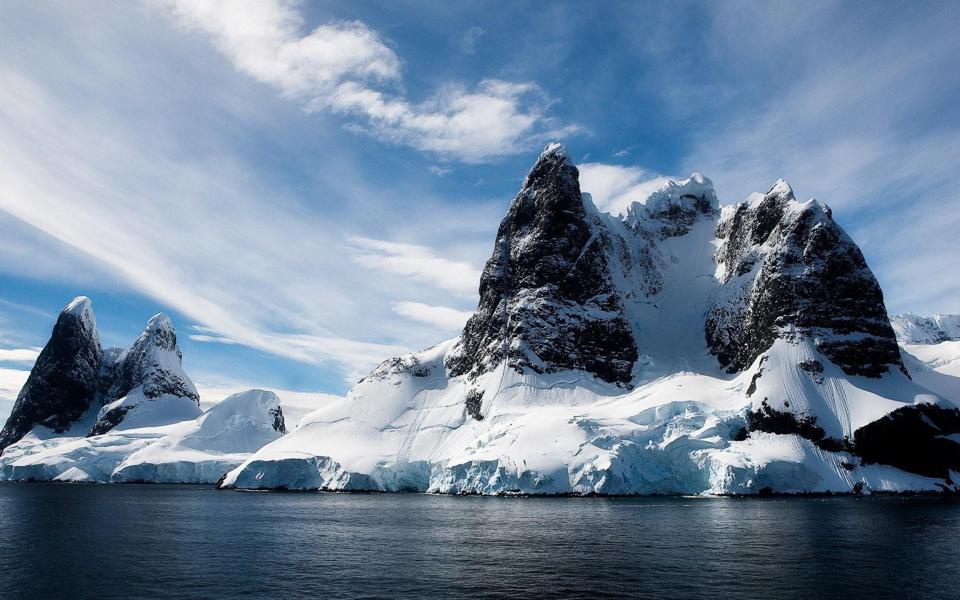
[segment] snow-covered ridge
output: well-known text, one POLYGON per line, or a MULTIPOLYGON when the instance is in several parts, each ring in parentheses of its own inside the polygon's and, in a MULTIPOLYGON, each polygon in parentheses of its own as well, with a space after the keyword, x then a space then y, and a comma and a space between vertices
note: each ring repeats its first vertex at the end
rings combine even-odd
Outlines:
POLYGON ((911 344, 935 344, 946 341, 955 340, 960 340, 960 315, 938 314, 931 316, 921 316, 909 313, 895 315, 890 319, 898 340, 902 343, 911 344))
POLYGON ((713 213, 719 209, 719 204, 712 181, 700 173, 695 172, 688 178, 679 182, 671 181, 644 199, 633 203, 627 211, 624 221, 629 225, 636 226, 653 220, 668 219, 676 221, 682 212, 692 215, 713 213))
MULTIPOLYGON (((922 491, 955 490, 960 466, 942 445, 960 427, 959 396, 935 393, 907 376, 876 281, 855 244, 834 221, 829 207, 818 201, 797 202, 787 182, 779 180, 768 191, 721 210, 710 180, 700 174, 667 185, 619 217, 600 213, 579 186, 577 169, 561 146, 551 145, 539 156, 504 218, 480 284, 480 304, 460 337, 418 353, 386 361, 339 400, 304 418, 296 430, 261 449, 223 479, 224 487, 268 489, 409 490, 449 493, 601 494, 922 491)), ((920 363, 907 360, 911 375, 920 363)))
POLYGON ((279 400, 274 393, 261 390, 251 390, 228 397, 194 419, 163 425, 121 429, 94 436, 59 436, 44 439, 39 432, 30 434, 6 450, 0 460, 0 480, 22 480, 26 479, 89 482, 216 483, 224 473, 241 463, 253 452, 284 434, 285 428, 279 400))

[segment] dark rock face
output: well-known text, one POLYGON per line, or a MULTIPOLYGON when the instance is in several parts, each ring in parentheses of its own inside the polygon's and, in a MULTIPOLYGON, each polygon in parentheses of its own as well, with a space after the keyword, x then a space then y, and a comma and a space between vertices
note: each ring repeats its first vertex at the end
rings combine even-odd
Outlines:
POLYGON ((720 221, 716 235, 722 242, 714 257, 723 270, 724 293, 711 306, 706 319, 706 335, 709 346, 724 367, 733 372, 746 368, 778 338, 804 336, 816 339, 818 349, 848 374, 878 377, 894 366, 905 373, 893 331, 888 320, 881 290, 858 247, 833 220, 830 209, 817 201, 797 203, 790 188, 781 180, 759 201, 741 203, 730 216, 720 221))
POLYGON ((611 236, 601 220, 586 208, 579 188, 578 171, 560 146, 551 146, 538 158, 499 228, 494 250, 481 276, 480 302, 446 364, 453 376, 463 375, 476 376, 492 370, 504 361, 517 372, 527 369, 539 373, 582 369, 609 383, 629 384, 637 352, 631 328, 624 316, 621 298, 612 284, 608 258, 612 253, 611 236))
POLYGON ((960 410, 929 404, 921 404, 901 408, 861 428, 854 432, 854 442, 857 453, 865 463, 887 464, 911 472, 931 477, 949 479, 951 470, 960 474, 960 443, 943 436, 960 434, 960 410))
POLYGON ((37 360, 26 383, 19 394, 12 411, 0 435, 0 451, 17 441, 37 425, 43 425, 61 433, 83 415, 97 395, 102 352, 89 300, 82 297, 75 300, 60 313, 49 340, 37 360))
POLYGON ((88 434, 88 437, 106 433, 121 423, 129 411, 134 408, 131 406, 120 406, 109 411, 96 422, 88 434))
POLYGON ((281 408, 279 405, 274 409, 269 412, 275 418, 272 425, 274 430, 283 435, 287 434, 287 430, 285 426, 285 421, 283 413, 281 408))
POLYGON ((473 418, 478 421, 482 421, 484 417, 481 412, 482 401, 484 393, 476 390, 472 390, 467 393, 465 404, 467 413, 473 418))
POLYGON ((834 452, 852 450, 852 446, 847 439, 841 440, 826 436, 824 429, 817 424, 817 417, 809 415, 799 415, 791 412, 779 411, 771 408, 765 398, 758 410, 747 411, 748 431, 757 431, 785 435, 794 434, 809 440, 821 449, 834 452))

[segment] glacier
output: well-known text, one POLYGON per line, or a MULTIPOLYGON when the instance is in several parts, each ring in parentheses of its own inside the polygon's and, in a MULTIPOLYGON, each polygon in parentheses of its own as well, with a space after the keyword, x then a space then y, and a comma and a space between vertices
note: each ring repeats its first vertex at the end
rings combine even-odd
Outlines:
MULTIPOLYGON (((545 376, 521 375, 502 369, 472 382, 444 377, 441 366, 452 341, 405 358, 404 366, 378 369, 344 398, 305 417, 294 431, 259 450, 225 477, 222 486, 249 489, 361 490, 488 494, 746 494, 768 491, 787 493, 873 491, 941 491, 954 488, 942 479, 922 476, 884 465, 866 464, 850 453, 825 451, 801 436, 760 433, 738 441, 736 434, 748 424, 744 394, 757 368, 733 377, 686 372, 660 377, 625 394, 576 372, 545 376), (467 391, 478 386, 488 392, 482 421, 466 414, 463 399, 467 391), (423 369, 439 369, 439 376, 413 377, 405 369, 414 364, 423 369)), ((848 431, 907 403, 935 401, 936 396, 905 379, 890 381, 851 380, 834 367, 826 369, 819 384, 802 371, 768 386, 777 386, 812 405, 809 387, 815 388, 819 414, 833 416, 832 432, 848 431)), ((772 371, 776 363, 793 364, 797 356, 813 354, 812 348, 780 342, 766 356, 772 371)))

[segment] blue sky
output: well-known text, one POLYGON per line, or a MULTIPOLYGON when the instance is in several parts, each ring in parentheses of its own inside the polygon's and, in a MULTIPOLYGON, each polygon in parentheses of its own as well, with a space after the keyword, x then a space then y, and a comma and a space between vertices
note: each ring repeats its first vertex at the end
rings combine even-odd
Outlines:
MULTIPOLYGON (((6 413, 59 309, 78 293, 91 296, 105 343, 128 346, 154 312, 167 311, 177 324, 185 365, 207 399, 252 385, 293 392, 340 392, 381 359, 452 337, 475 305, 477 281, 499 221, 529 166, 546 141, 563 141, 581 166, 583 188, 613 212, 665 181, 698 170, 714 180, 722 203, 736 202, 784 176, 802 198, 815 196, 831 205, 836 217, 861 246, 884 289, 890 312, 960 312, 958 157, 960 153, 960 3, 709 2, 535 3, 324 2, 159 0, 145 2, 3 3, 0 24, 0 366, 0 413, 6 413)), ((304 404, 321 399, 302 393, 304 404)))

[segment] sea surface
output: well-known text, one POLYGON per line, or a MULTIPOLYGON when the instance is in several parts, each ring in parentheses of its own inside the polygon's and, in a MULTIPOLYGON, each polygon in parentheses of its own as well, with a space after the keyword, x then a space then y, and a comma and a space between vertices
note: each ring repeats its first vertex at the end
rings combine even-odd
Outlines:
POLYGON ((678 597, 745 598, 960 597, 960 499, 925 497, 724 498, 494 498, 393 494, 269 493, 219 491, 203 486, 95 485, 0 483, 0 598, 79 598, 504 597, 678 597))

